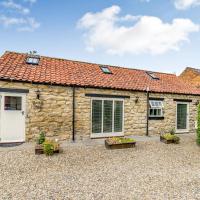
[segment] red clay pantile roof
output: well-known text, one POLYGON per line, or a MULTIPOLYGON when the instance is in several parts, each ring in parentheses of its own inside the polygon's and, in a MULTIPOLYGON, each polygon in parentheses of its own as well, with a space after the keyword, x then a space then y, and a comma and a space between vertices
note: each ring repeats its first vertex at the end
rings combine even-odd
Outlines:
POLYGON ((107 66, 113 74, 104 74, 100 68, 98 64, 96 64, 60 59, 40 56, 40 60, 39 65, 31 65, 26 63, 27 54, 18 53, 12 52, 5 52, 5 54, 1 57, 0 62, 0 79, 2 80, 25 81, 23 82, 42 83, 60 85, 70 86, 74 85, 75 86, 91 87, 104 88, 117 89, 139 91, 146 91, 148 86, 151 92, 165 93, 186 94, 200 94, 200 91, 188 83, 186 83, 180 78, 173 74, 162 73, 154 72, 154 73, 160 80, 154 80, 150 78, 147 74, 145 70, 132 69, 112 66, 107 66))
POLYGON ((189 83, 190 84, 191 84, 197 88, 200 89, 200 69, 193 68, 191 67, 187 67, 180 75, 179 77, 183 79, 184 81, 189 83))

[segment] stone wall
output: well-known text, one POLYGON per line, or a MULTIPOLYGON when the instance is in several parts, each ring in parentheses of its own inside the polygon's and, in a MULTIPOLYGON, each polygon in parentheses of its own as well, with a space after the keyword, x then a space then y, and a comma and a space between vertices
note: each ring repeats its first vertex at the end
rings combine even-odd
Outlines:
MULTIPOLYGON (((44 131, 49 137, 57 137, 62 140, 71 139, 72 135, 72 88, 70 87, 54 86, 24 83, 8 82, 0 81, 0 88, 12 88, 29 89, 29 93, 27 94, 26 111, 26 137, 27 141, 33 140, 38 136, 40 131, 44 131), (40 100, 38 103, 36 91, 40 90, 40 100)), ((90 136, 91 132, 91 97, 85 97, 86 93, 119 95, 126 95, 131 97, 124 99, 124 131, 125 135, 146 135, 146 124, 147 100, 146 93, 114 90, 108 90, 85 88, 76 88, 76 92, 75 94, 76 100, 75 105, 76 109, 75 118, 75 122, 76 138, 79 139, 90 136), (139 97, 138 102, 134 101, 139 97)), ((176 121, 176 103, 173 99, 189 99, 193 100, 189 104, 190 113, 189 120, 190 133, 195 131, 195 124, 197 112, 197 108, 196 103, 199 97, 195 96, 184 95, 156 94, 151 93, 150 97, 164 98, 164 120, 149 120, 149 134, 151 135, 169 131, 175 127, 176 121)))
POLYGON ((144 135, 146 128, 145 130, 146 114, 145 116, 146 108, 146 96, 144 93, 136 92, 132 92, 113 90, 92 89, 86 88, 77 88, 76 91, 76 124, 75 122, 76 130, 76 134, 77 138, 80 138, 91 135, 91 97, 86 97, 85 95, 86 93, 103 94, 121 95, 130 96, 130 99, 124 99, 124 131, 125 135, 133 135, 131 134, 140 135, 144 135), (137 96, 141 99, 139 101, 136 105, 135 100, 137 96))
POLYGON ((188 95, 180 95, 162 94, 164 95, 156 94, 151 94, 151 97, 159 97, 164 98, 163 105, 164 103, 164 120, 149 120, 149 130, 151 134, 164 132, 169 131, 176 128, 176 106, 177 102, 173 100, 176 99, 188 99, 193 101, 191 102, 189 102, 189 131, 192 133, 196 132, 195 131, 195 123, 197 119, 197 106, 196 104, 200 97, 188 95))
MULTIPOLYGON (((77 138, 81 138, 90 135, 91 131, 91 97, 85 97, 85 93, 104 94, 121 95, 125 95, 130 96, 130 99, 124 99, 124 131, 125 135, 146 135, 146 129, 147 115, 146 117, 147 109, 147 97, 145 93, 141 92, 135 92, 112 90, 105 90, 84 88, 80 88, 76 90, 76 134, 77 138), (135 101, 138 96, 139 98, 137 104, 135 101)), ((189 132, 195 132, 195 125, 197 114, 197 108, 196 103, 200 98, 200 97, 190 95, 162 94, 150 93, 150 97, 155 98, 164 98, 164 120, 149 120, 149 135, 158 134, 170 131, 176 127, 176 101, 173 99, 189 99, 193 101, 189 103, 189 132)))
POLYGON ((8 82, 0 81, 0 87, 3 88, 29 89, 29 93, 27 94, 26 103, 26 141, 32 141, 36 139, 41 131, 44 131, 48 137, 57 137, 62 140, 71 138, 72 126, 72 89, 68 87, 64 87, 45 85, 40 85, 24 83, 20 83, 8 82), (40 99, 38 102, 36 92, 38 89, 40 92, 40 99))

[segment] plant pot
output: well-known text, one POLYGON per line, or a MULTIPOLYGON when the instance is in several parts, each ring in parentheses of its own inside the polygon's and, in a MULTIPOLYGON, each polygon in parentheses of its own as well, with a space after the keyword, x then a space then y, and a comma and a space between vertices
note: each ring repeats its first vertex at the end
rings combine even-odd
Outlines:
POLYGON ((160 136, 160 141, 166 144, 177 144, 180 143, 173 140, 166 140, 164 137, 160 136))
POLYGON ((130 148, 134 148, 136 144, 136 142, 123 143, 119 143, 115 144, 111 143, 106 140, 105 141, 105 147, 108 149, 119 149, 130 148))
MULTIPOLYGON (((36 144, 35 149, 35 154, 37 155, 44 154, 43 146, 40 144, 36 144)), ((60 152, 60 148, 55 150, 54 149, 54 153, 59 153, 60 152)))

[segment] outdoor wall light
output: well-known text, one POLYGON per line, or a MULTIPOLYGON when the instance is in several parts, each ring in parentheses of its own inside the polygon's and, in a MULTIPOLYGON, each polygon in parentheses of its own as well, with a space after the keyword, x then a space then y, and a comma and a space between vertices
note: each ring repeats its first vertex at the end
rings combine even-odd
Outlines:
POLYGON ((137 97, 136 95, 135 102, 136 103, 138 103, 139 99, 138 95, 137 97))
POLYGON ((39 100, 40 98, 40 92, 39 88, 36 92, 37 99, 39 100))
POLYGON ((199 101, 198 99, 195 104, 197 106, 198 106, 200 102, 199 101))

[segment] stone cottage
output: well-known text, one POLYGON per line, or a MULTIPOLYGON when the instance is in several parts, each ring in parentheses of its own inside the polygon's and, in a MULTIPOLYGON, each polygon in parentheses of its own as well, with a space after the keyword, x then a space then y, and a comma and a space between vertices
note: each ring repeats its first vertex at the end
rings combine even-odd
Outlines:
POLYGON ((69 60, 53 58, 13 52, 5 52, 0 61, 0 143, 13 142, 18 142, 34 140, 42 130, 49 137, 55 137, 62 140, 71 139, 80 139, 85 137, 96 138, 115 136, 142 135, 147 135, 158 134, 169 131, 173 129, 178 133, 190 133, 195 131, 195 126, 198 102, 200 93, 198 89, 190 85, 175 75, 171 74, 134 69, 125 68, 114 66, 94 64, 69 60))

